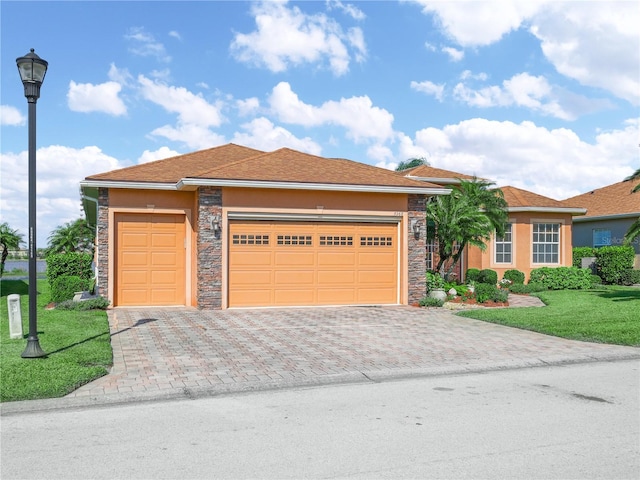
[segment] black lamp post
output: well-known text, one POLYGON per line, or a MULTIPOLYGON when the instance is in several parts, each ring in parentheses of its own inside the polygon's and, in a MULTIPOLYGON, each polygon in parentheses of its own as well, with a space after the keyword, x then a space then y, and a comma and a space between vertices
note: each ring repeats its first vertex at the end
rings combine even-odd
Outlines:
POLYGON ((29 251, 29 334, 26 347, 21 356, 25 358, 38 358, 46 355, 39 345, 37 326, 37 263, 36 240, 36 102, 40 95, 40 89, 47 71, 48 62, 42 59, 31 50, 27 55, 16 59, 18 69, 24 88, 24 94, 28 101, 28 173, 29 233, 28 237, 29 251))

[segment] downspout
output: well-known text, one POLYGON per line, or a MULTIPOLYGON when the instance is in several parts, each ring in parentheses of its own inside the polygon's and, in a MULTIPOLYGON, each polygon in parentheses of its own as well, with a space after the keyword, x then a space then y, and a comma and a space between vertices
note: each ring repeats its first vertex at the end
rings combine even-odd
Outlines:
POLYGON ((99 204, 98 199, 81 194, 81 199, 89 201, 95 203, 96 215, 96 233, 95 248, 93 262, 93 266, 95 282, 96 289, 97 291, 99 286, 98 283, 98 270, 97 266, 98 250, 99 245, 97 241, 97 228, 99 208, 99 204))

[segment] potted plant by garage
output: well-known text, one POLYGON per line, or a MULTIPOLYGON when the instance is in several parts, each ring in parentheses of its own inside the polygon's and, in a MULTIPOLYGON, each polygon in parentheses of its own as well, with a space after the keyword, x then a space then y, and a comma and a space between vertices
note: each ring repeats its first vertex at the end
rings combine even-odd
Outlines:
POLYGON ((437 273, 428 271, 426 274, 426 283, 428 295, 429 297, 438 299, 443 301, 446 299, 447 295, 444 288, 445 286, 445 282, 444 278, 437 273))

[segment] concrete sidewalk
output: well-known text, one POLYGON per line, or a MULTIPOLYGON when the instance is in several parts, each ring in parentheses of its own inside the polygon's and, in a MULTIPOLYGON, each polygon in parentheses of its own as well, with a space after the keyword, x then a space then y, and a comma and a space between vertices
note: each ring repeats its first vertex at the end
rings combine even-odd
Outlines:
MULTIPOLYGON (((33 409, 54 408, 176 398, 191 398, 224 393, 337 383, 379 381, 392 378, 474 372, 510 368, 640 358, 640 349, 627 347, 573 341, 460 317, 446 308, 383 307, 340 307, 204 311, 188 308, 117 308, 109 311, 114 363, 110 373, 60 399, 2 404, 3 414, 26 403, 33 409)), ((535 304, 534 297, 523 297, 522 302, 535 304)), ((530 315, 536 315, 537 309, 532 307, 530 315)))

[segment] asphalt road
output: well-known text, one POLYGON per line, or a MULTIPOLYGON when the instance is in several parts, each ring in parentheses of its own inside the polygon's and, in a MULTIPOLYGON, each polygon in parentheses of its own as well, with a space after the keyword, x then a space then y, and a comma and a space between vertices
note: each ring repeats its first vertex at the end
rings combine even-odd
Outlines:
POLYGON ((533 368, 473 374, 250 393, 196 399, 11 414, 1 416, 1 479, 95 479, 130 478, 140 479, 253 478, 374 478, 601 479, 637 479, 640 475, 640 360, 533 368))

